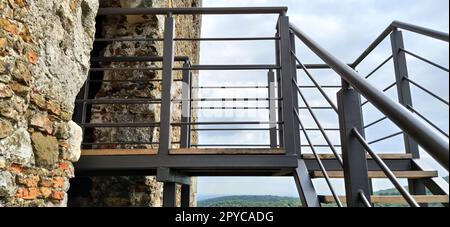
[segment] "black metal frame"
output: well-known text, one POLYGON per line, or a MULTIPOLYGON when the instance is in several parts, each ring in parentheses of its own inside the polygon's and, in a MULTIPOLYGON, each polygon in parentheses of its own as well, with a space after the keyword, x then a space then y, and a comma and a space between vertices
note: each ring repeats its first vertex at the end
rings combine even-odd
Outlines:
MULTIPOLYGON (((83 97, 76 102, 83 105, 80 111, 80 124, 83 128, 110 127, 160 127, 160 141, 139 144, 158 144, 158 154, 150 156, 127 155, 121 156, 82 156, 76 167, 79 174, 155 174, 164 184, 164 206, 176 206, 176 184, 181 184, 181 205, 187 207, 190 203, 190 176, 269 176, 290 175, 294 177, 303 206, 321 206, 310 176, 311 171, 321 171, 338 205, 342 206, 326 171, 344 170, 348 206, 370 207, 371 184, 368 177, 368 171, 377 170, 385 171, 397 187, 398 181, 390 171, 420 169, 419 165, 412 164, 410 160, 381 160, 364 139, 364 129, 386 120, 391 120, 399 126, 405 136, 406 151, 419 159, 418 143, 448 170, 448 142, 436 137, 436 133, 420 121, 407 108, 413 111, 409 85, 414 82, 408 79, 405 54, 409 54, 441 69, 445 69, 404 49, 399 29, 408 30, 448 42, 449 35, 400 22, 393 22, 353 64, 346 64, 338 60, 289 22, 285 7, 252 7, 246 8, 137 8, 132 9, 112 8, 99 10, 99 15, 139 15, 143 14, 166 15, 164 37, 152 39, 97 39, 96 42, 131 41, 164 41, 164 52, 162 57, 93 57, 92 62, 118 62, 157 61, 162 62, 162 67, 136 68, 92 68, 91 71, 121 70, 162 70, 162 79, 142 82, 162 82, 161 99, 151 100, 142 99, 126 100, 88 100, 90 82, 128 82, 124 81, 97 81, 88 79, 85 84, 83 97), (275 37, 207 38, 196 38, 174 37, 175 24, 174 14, 279 14, 275 37), (276 65, 192 65, 187 56, 174 56, 174 43, 178 41, 268 41, 275 41, 276 65), (382 91, 386 91, 397 85, 401 105, 392 101, 366 81, 354 69, 391 33, 393 54, 366 76, 366 80, 392 59, 396 70, 396 82, 382 91), (87 123, 86 113, 87 105, 106 104, 145 104, 161 105, 161 122, 123 123, 87 123), (224 86, 192 87, 192 74, 193 70, 267 70, 268 86, 250 86, 228 87, 224 86), (202 131, 268 131, 271 144, 191 144, 191 132, 202 131), (269 110, 269 122, 192 122, 192 111, 201 109, 238 110, 258 109, 269 110), (177 143, 182 148, 205 147, 250 147, 283 148, 286 154, 260 155, 170 155, 171 146, 177 143), (192 98, 192 89, 239 89, 268 89, 268 98, 192 98), (267 101, 268 107, 196 107, 192 102, 239 101, 267 101), (341 86, 331 85, 321 86, 311 74, 312 69, 332 69, 344 79, 341 86), (296 55, 295 44, 296 36, 323 60, 326 64, 303 64, 296 55), (324 129, 313 110, 331 110, 339 115, 340 129, 324 129), (364 126, 361 107, 367 103, 373 104, 387 116, 364 126), (318 89, 329 105, 325 107, 310 106, 301 89, 318 89), (298 110, 308 110, 318 128, 305 128, 299 115, 298 110), (192 126, 223 125, 264 125, 270 128, 195 128, 192 126), (297 69, 302 69, 315 86, 297 85, 297 69), (172 106, 175 102, 182 105, 182 122, 172 122, 172 106), (316 151, 318 147, 330 148, 336 158, 332 160, 322 160, 316 151), (313 144, 307 131, 319 131, 328 144, 313 144), (172 99, 173 82, 183 82, 182 99, 172 99), (332 144, 327 131, 340 131, 341 145, 332 144), (338 104, 334 103, 323 89, 339 89, 338 104), (315 160, 305 160, 301 150, 308 146, 315 154, 315 160), (171 127, 179 127, 181 131, 180 141, 171 141, 171 127), (174 80, 173 71, 182 71, 183 79, 174 80), (305 134, 308 144, 302 144, 300 132, 305 134), (366 151, 372 156, 373 160, 366 160, 366 151), (184 63, 182 67, 174 66, 175 61, 184 63), (361 105, 360 94, 368 101, 361 105), (342 147, 342 156, 337 152, 336 147, 342 147), (306 106, 299 106, 299 96, 306 106)), ((425 180, 424 184, 438 193, 446 193, 432 180, 425 180)), ((410 181, 415 193, 424 192, 422 182, 410 181)), ((395 135, 391 135, 373 142, 382 141, 395 135)), ((138 144, 131 141, 121 144, 138 144)), ((408 200, 411 205, 416 205, 412 200, 408 200)), ((409 194, 401 192, 407 199, 409 194)))

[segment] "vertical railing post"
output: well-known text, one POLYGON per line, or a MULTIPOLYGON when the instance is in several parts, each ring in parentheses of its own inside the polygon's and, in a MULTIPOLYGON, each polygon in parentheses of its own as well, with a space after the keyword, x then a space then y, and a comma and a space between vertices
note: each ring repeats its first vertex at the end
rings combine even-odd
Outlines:
POLYGON ((269 131, 270 139, 270 145, 272 149, 274 149, 278 147, 277 129, 278 125, 274 122, 277 122, 277 117, 276 102, 275 97, 276 99, 275 75, 275 73, 271 69, 268 73, 268 87, 269 107, 269 121, 271 122, 269 131))
POLYGON ((344 175, 347 203, 348 207, 364 207, 364 204, 360 198, 359 192, 362 192, 370 202, 370 185, 368 175, 368 171, 366 155, 366 151, 353 134, 351 130, 355 129, 364 136, 362 112, 361 108, 361 99, 359 94, 345 82, 343 82, 343 88, 337 93, 339 114, 340 134, 342 147, 342 151, 344 175))
MULTIPOLYGON (((191 121, 191 90, 190 92, 191 86, 191 80, 190 71, 188 68, 191 66, 187 60, 183 65, 184 70, 182 72, 182 100, 181 107, 182 111, 181 122, 184 123, 190 123, 191 121)), ((191 130, 191 126, 188 124, 186 124, 181 126, 180 137, 180 148, 189 148, 190 144, 191 130)))
MULTIPOLYGON (((191 121, 191 74, 189 69, 190 65, 189 61, 185 61, 183 65, 182 78, 182 100, 181 107, 182 111, 181 122, 184 123, 190 123, 191 121)), ((180 133, 180 148, 189 148, 191 139, 191 125, 187 124, 181 126, 180 133)), ((181 184, 181 207, 190 207, 190 190, 191 185, 185 184, 181 184)))
POLYGON ((293 174, 302 204, 304 207, 319 207, 320 203, 308 171, 305 161, 299 156, 300 150, 300 132, 299 123, 296 118, 295 113, 298 109, 298 96, 294 81, 296 80, 296 75, 295 62, 292 53, 295 42, 289 28, 289 18, 284 15, 280 15, 278 23, 278 32, 280 39, 278 47, 279 65, 281 68, 279 76, 279 82, 277 87, 283 104, 278 107, 281 108, 281 118, 283 122, 282 128, 283 130, 283 144, 287 155, 298 156, 298 166, 293 174))
MULTIPOLYGON (((172 104, 171 102, 172 96, 173 68, 174 62, 174 42, 175 24, 173 16, 168 14, 165 21, 164 34, 163 61, 162 80, 161 103, 160 120, 159 156, 168 156, 171 148, 171 140, 172 132, 171 134, 172 104)), ((163 199, 163 207, 176 207, 176 184, 171 182, 164 182, 163 199)))
MULTIPOLYGON (((277 108, 278 120, 279 122, 283 122, 282 104, 282 100, 280 99, 282 96, 282 91, 281 74, 281 70, 277 68, 276 73, 276 78, 277 96, 280 100, 277 101, 277 108)), ((275 36, 276 38, 277 36, 277 40, 275 40, 275 58, 277 67, 281 66, 280 45, 280 40, 279 23, 277 26, 277 32, 275 36)), ((284 147, 284 134, 282 125, 277 125, 278 131, 278 139, 279 147, 284 147)))
MULTIPOLYGON (((296 49, 295 34, 291 31, 289 32, 290 46, 290 58, 291 72, 291 76, 292 78, 290 82, 292 91, 292 100, 293 110, 295 111, 299 111, 298 95, 297 86, 296 88, 297 80, 297 67, 295 55, 296 53, 296 49)), ((297 139, 296 145, 297 149, 297 154, 300 158, 301 154, 301 144, 299 122, 295 121, 295 117, 293 117, 294 127, 294 139, 297 139)))
MULTIPOLYGON (((398 97, 399 103, 406 107, 413 106, 410 85, 406 78, 408 78, 408 71, 406 58, 406 54, 400 49, 404 49, 404 45, 402 32, 396 29, 391 33, 391 43, 393 56, 393 60, 395 72, 397 87, 398 97)), ((412 154, 413 158, 420 158, 419 146, 411 137, 404 133, 404 141, 405 149, 406 153, 412 154)), ((408 180, 409 188, 411 194, 422 195, 426 195, 426 190, 424 185, 420 181, 416 180, 408 180)))
POLYGON ((181 185, 181 207, 190 207, 190 199, 191 189, 191 185, 181 185))
POLYGON ((163 56, 162 85, 161 98, 160 125, 160 127, 159 155, 168 155, 171 147, 171 129, 172 109, 172 105, 171 101, 172 97, 173 70, 174 60, 174 31, 175 27, 173 15, 167 15, 165 23, 164 39, 163 56))
POLYGON ((281 78, 281 88, 282 98, 282 112, 283 120, 284 146, 286 150, 286 155, 297 155, 299 148, 297 144, 300 138, 298 137, 299 133, 299 123, 294 121, 294 98, 293 81, 291 55, 291 39, 289 25, 289 18, 286 16, 280 16, 279 21, 280 47, 281 78))

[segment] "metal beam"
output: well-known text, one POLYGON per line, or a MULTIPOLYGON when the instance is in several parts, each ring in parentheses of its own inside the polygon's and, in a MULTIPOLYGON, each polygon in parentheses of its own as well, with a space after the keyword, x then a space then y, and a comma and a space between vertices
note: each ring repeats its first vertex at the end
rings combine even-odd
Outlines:
POLYGON ((286 7, 203 7, 199 8, 99 8, 97 15, 162 15, 171 14, 175 15, 179 14, 184 15, 190 15, 201 14, 205 15, 212 14, 222 15, 229 14, 285 14, 289 8, 286 7))
MULTIPOLYGON (((181 109, 182 113, 181 120, 182 123, 190 123, 191 121, 191 81, 190 70, 183 70, 182 75, 183 82, 182 85, 182 98, 183 100, 181 104, 181 109)), ((180 139, 181 142, 180 147, 183 148, 187 148, 190 146, 191 134, 191 125, 181 125, 180 134, 181 132, 180 139)), ((187 67, 189 66, 189 62, 185 62, 183 66, 187 67)))
POLYGON ((307 168, 304 160, 300 159, 298 161, 298 166, 295 170, 293 176, 294 174, 294 178, 302 205, 304 207, 320 207, 319 197, 318 196, 312 182, 307 168))
POLYGON ((75 164, 77 169, 82 171, 121 170, 138 170, 155 169, 162 166, 169 168, 174 168, 178 170, 193 170, 200 169, 219 170, 223 169, 236 170, 275 169, 282 168, 297 168, 297 156, 275 155, 182 155, 162 156, 158 155, 142 158, 144 157, 138 155, 136 156, 82 156, 79 161, 75 164))
POLYGON ((177 196, 176 189, 176 184, 174 183, 168 182, 164 182, 163 189, 163 207, 176 207, 176 194, 177 196))
MULTIPOLYGON (((401 31, 394 29, 390 36, 391 40, 392 53, 396 80, 398 97, 399 103, 408 108, 408 106, 413 107, 410 83, 406 80, 409 76, 405 52, 401 51, 404 47, 403 36, 401 31)), ((413 155, 413 158, 420 158, 419 145, 407 134, 403 134, 404 140, 405 152, 413 155)), ((416 195, 426 195, 426 188, 420 181, 416 180, 408 180, 408 184, 410 193, 416 195)), ((422 204, 422 206, 426 206, 426 204, 422 204)))
POLYGON ((350 88, 343 88, 338 93, 338 98, 339 122, 341 130, 340 136, 341 138, 344 175, 347 201, 349 207, 364 207, 364 203, 360 198, 360 192, 364 193, 365 196, 370 203, 370 188, 366 156, 366 152, 363 147, 354 136, 352 132, 354 128, 364 136, 362 113, 360 106, 361 106, 361 100, 359 94, 354 90, 350 88))
POLYGON ((169 182, 188 185, 192 182, 191 181, 190 177, 179 173, 179 172, 172 169, 167 168, 163 167, 159 167, 157 170, 157 174, 156 177, 157 181, 162 182, 169 182))
POLYGON ((280 16, 279 19, 278 26, 281 39, 280 42, 280 49, 281 77, 281 86, 277 89, 282 89, 281 91, 283 100, 282 105, 282 112, 284 124, 283 123, 284 146, 286 150, 286 154, 291 155, 296 155, 299 151, 297 144, 300 138, 299 135, 299 127, 297 123, 294 119, 294 110, 296 110, 294 107, 294 97, 292 68, 291 43, 291 39, 289 27, 289 18, 286 16, 280 16))
POLYGON ((421 121, 412 113, 406 108, 394 101, 377 88, 370 84, 354 70, 327 51, 299 29, 295 26, 291 24, 291 28, 300 39, 315 53, 324 61, 331 66, 336 73, 337 73, 356 90, 360 93, 379 110, 387 116, 393 122, 414 139, 436 160, 445 168, 449 170, 449 142, 442 137, 425 123, 421 121))
POLYGON ((173 40, 175 31, 175 22, 173 17, 170 15, 166 17, 164 31, 164 35, 163 60, 163 69, 162 76, 163 76, 161 96, 162 98, 161 102, 160 121, 161 119, 160 128, 160 135, 159 156, 167 156, 171 147, 171 141, 172 131, 171 127, 172 113, 172 105, 171 101, 172 95, 172 90, 173 70, 172 70, 174 63, 174 44, 173 40))
POLYGON ((188 185, 184 184, 182 185, 181 186, 181 207, 190 207, 191 188, 191 185, 188 185))

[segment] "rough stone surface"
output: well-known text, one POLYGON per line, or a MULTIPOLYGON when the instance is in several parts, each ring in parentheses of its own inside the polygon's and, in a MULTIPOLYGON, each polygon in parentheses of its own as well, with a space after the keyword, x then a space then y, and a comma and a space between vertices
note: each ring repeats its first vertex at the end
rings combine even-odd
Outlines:
POLYGON ((29 133, 24 129, 18 130, 12 135, 7 138, 0 141, 0 157, 4 157, 7 162, 12 163, 17 163, 22 165, 31 166, 34 162, 34 155, 33 150, 31 145, 31 141, 29 133))
POLYGON ((12 196, 15 190, 14 180, 14 176, 10 173, 6 171, 1 171, 0 174, 0 198, 3 197, 7 197, 12 196))
POLYGON ((68 146, 67 148, 63 154, 64 159, 69 160, 67 161, 75 162, 79 160, 81 153, 81 148, 80 144, 81 144, 83 138, 82 134, 82 130, 80 126, 78 126, 75 122, 71 121, 67 124, 68 128, 68 135, 69 133, 68 140, 68 146))
MULTIPOLYGON (((162 206, 162 184, 157 182, 155 177, 92 177, 92 183, 91 198, 82 202, 81 206, 162 206)), ((103 30, 101 36, 108 38, 152 38, 163 37, 164 17, 160 16, 109 16, 101 21, 103 30)), ((92 116, 91 123, 120 122, 159 122, 160 106, 151 104, 116 105, 93 105, 92 110, 92 116)), ((157 99, 161 98, 161 84, 157 82, 110 82, 102 84, 95 98, 99 99, 122 98, 132 99, 134 98, 157 99)), ((94 131, 95 142, 111 143, 118 142, 138 142, 157 143, 159 139, 159 129, 151 127, 145 128, 99 128, 94 131)), ((104 56, 162 56, 162 42, 122 42, 116 41, 106 46, 102 52, 104 56)), ((163 0, 122 0, 120 1, 107 1, 101 2, 101 7, 186 7, 201 6, 201 0, 179 0, 175 1, 163 0)), ((131 72, 127 71, 108 71, 103 74, 103 80, 148 80, 161 79, 161 71, 142 71, 136 70, 131 72)), ((176 16, 176 37, 200 37, 200 16, 183 16, 176 16)), ((193 64, 198 63, 199 49, 199 44, 195 42, 176 42, 175 52, 176 56, 189 56, 193 64)), ((145 62, 139 63, 128 63, 107 63, 100 65, 106 67, 159 67, 160 63, 145 62)), ((92 148, 113 149, 158 148, 154 145, 112 145, 96 146, 92 148)), ((181 118, 181 107, 177 104, 173 109, 173 120, 178 122, 181 118)), ((174 83, 174 98, 181 98, 181 83, 174 83)), ((172 140, 179 141, 180 133, 178 128, 174 128, 172 140)), ((181 80, 181 72, 175 72, 174 77, 181 80)), ((196 186, 194 183, 192 192, 195 199, 196 186)), ((180 66, 179 61, 176 65, 180 66)))
POLYGON ((98 0, 0 0, 0 161, 1 187, 7 187, 8 194, 1 188, 0 206, 65 206, 67 199, 66 191, 68 187, 54 187, 40 188, 37 183, 40 178, 53 178, 58 177, 68 185, 68 179, 74 175, 73 167, 71 163, 60 154, 60 145, 78 141, 71 138, 72 134, 63 138, 56 137, 56 125, 67 124, 71 119, 76 95, 85 81, 89 67, 89 59, 95 32, 95 18, 98 5, 98 0), (5 180, 11 177, 13 184, 5 180))
POLYGON ((31 136, 36 158, 36 163, 41 166, 51 167, 58 162, 59 158, 59 153, 58 142, 56 138, 56 137, 45 135, 39 132, 35 132, 31 136))

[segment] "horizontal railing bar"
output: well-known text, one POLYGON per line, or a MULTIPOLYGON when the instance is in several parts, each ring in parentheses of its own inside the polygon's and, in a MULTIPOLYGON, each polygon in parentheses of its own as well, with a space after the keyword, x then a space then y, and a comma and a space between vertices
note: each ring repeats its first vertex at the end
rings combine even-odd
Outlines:
POLYGON ((406 80, 414 85, 418 88, 427 93, 433 97, 437 99, 448 106, 449 106, 449 102, 440 97, 429 90, 420 85, 414 81, 410 79, 405 77, 405 81, 406 80))
POLYGON ((90 68, 90 71, 94 72, 99 71, 161 71, 162 69, 162 67, 119 67, 115 68, 107 67, 102 67, 100 68, 90 68))
MULTIPOLYGON (((271 108, 267 107, 194 107, 191 109, 198 110, 267 110, 271 108)), ((331 107, 311 107, 311 109, 316 110, 333 110, 333 108, 331 107)), ((306 107, 299 107, 299 110, 305 110, 308 108, 306 107)))
POLYGON ((194 89, 259 89, 268 88, 268 86, 199 86, 195 87, 195 86, 191 88, 194 89))
POLYGON ((81 144, 86 146, 88 145, 92 146, 97 145, 157 145, 160 143, 158 142, 137 142, 130 141, 126 142, 84 142, 81 144))
POLYGON ((268 122, 260 121, 262 122, 256 121, 244 121, 240 122, 183 122, 173 123, 171 124, 175 126, 190 125, 241 125, 265 125, 276 124, 280 125, 284 123, 282 122, 268 122))
POLYGON ((171 101, 176 102, 190 101, 197 102, 213 102, 222 101, 226 102, 235 101, 267 101, 274 100, 279 101, 284 99, 280 98, 197 98, 195 99, 175 99, 171 101))
POLYGON ((404 134, 402 133, 404 132, 398 132, 393 134, 392 134, 381 138, 370 142, 367 143, 371 145, 388 139, 404 134))
POLYGON ((364 125, 364 129, 366 129, 379 123, 389 118, 385 117, 387 116, 383 117, 365 126, 364 125))
POLYGON ((449 69, 442 66, 436 63, 422 57, 418 55, 407 50, 401 48, 400 51, 402 51, 422 61, 427 63, 440 69, 446 72, 449 72, 449 69))
MULTIPOLYGON (((113 56, 109 57, 91 57, 91 61, 94 62, 161 62, 163 61, 163 57, 159 56, 113 56)), ((189 61, 189 57, 187 56, 177 56, 173 59, 176 61, 189 61)))
MULTIPOLYGON (((224 128, 215 128, 211 129, 207 128, 208 129, 191 129, 191 131, 267 131, 272 129, 270 128, 224 128)), ((339 131, 339 129, 331 128, 324 128, 325 131, 339 131)), ((304 129, 307 131, 318 131, 321 129, 309 128, 304 129)), ((278 130, 280 129, 275 129, 278 130)))
POLYGON ((198 110, 267 110, 271 108, 267 107, 194 107, 191 109, 198 110))
POLYGON ((270 145, 256 144, 193 144, 192 147, 270 147, 270 145))
MULTIPOLYGON (((196 87, 192 87, 192 89, 264 89, 269 87, 267 86, 200 86, 196 87)), ((319 87, 324 88, 333 88, 333 89, 337 88, 341 88, 341 86, 325 85, 319 87)), ((305 86, 299 86, 299 88, 303 88, 306 89, 311 88, 309 89, 316 88, 318 87, 314 86, 307 86, 303 85, 305 86)), ((276 89, 276 86, 275 87, 276 89)))
POLYGON ((82 127, 87 128, 110 128, 129 127, 139 128, 154 127, 159 127, 160 123, 159 123, 153 122, 155 123, 82 123, 78 124, 82 127))
MULTIPOLYGON (((174 38, 174 41, 261 41, 278 40, 281 38, 277 37, 218 37, 216 38, 174 38)), ((120 41, 124 42, 128 41, 129 42, 155 42, 164 41, 164 39, 162 38, 97 38, 96 37, 95 42, 113 42, 117 41, 120 42, 120 41)))
MULTIPOLYGON (((244 121, 240 122, 183 122, 171 123, 172 126, 193 125, 265 125, 276 124, 280 125, 284 123, 282 122, 266 122, 260 121, 262 122, 254 121, 244 121)), ((149 127, 158 126, 161 124, 158 122, 153 122, 151 123, 81 123, 80 126, 83 127, 88 127, 92 128, 99 127, 149 127)))
MULTIPOLYGON (((268 70, 272 69, 273 70, 280 69, 280 67, 275 65, 193 65, 189 67, 174 67, 173 69, 174 71, 191 70, 206 70, 204 71, 213 70, 268 70)), ((119 67, 115 68, 107 67, 103 67, 101 68, 91 68, 90 71, 132 71, 136 70, 145 71, 145 70, 152 71, 161 71, 163 67, 119 67)))
POLYGON ((124 105, 141 104, 160 104, 162 100, 158 99, 152 99, 154 100, 146 99, 91 99, 89 100, 76 100, 75 103, 97 104, 120 104, 124 105))
MULTIPOLYGON (((324 89, 324 88, 329 89, 340 89, 341 87, 341 86, 325 85, 326 86, 319 85, 320 87, 324 89)), ((299 88, 310 89, 314 89, 318 87, 314 86, 299 86, 299 88)))
POLYGON ((268 70, 272 69, 273 70, 280 69, 280 67, 276 65, 193 65, 189 67, 176 67, 172 69, 177 71, 184 70, 268 70))
POLYGON ((398 28, 406 30, 433 38, 437 39, 442 41, 449 42, 449 34, 435 30, 419 26, 406 23, 398 21, 394 21, 391 26, 398 28))
POLYGON ((377 108, 420 145, 436 160, 446 169, 449 170, 449 141, 442 137, 424 122, 421 121, 405 107, 389 98, 389 97, 369 83, 350 67, 335 57, 330 53, 319 45, 295 26, 291 24, 291 29, 303 42, 307 46, 325 62, 330 65, 341 78, 352 86, 357 91, 361 94, 377 108))
POLYGON ((388 62, 393 58, 393 55, 391 55, 372 71, 364 78, 367 79, 369 78, 381 68, 388 62))
MULTIPOLYGON (((298 87, 298 85, 295 80, 292 80, 292 83, 297 87, 297 91, 306 106, 306 107, 320 131, 323 137, 329 146, 329 147, 335 155, 340 165, 343 167, 343 162, 342 158, 337 152, 335 149, 333 144, 326 133, 326 132, 323 128, 319 120, 314 113, 309 104, 307 100, 301 91, 298 87)), ((302 129, 303 128, 304 128, 297 110, 293 110, 300 123, 302 129)), ((306 136, 307 134, 305 130, 304 130, 303 130, 306 136)), ((308 138, 308 143, 310 143, 308 138)), ((313 147, 310 148, 313 149, 313 147)))
POLYGON ((193 8, 100 8, 98 11, 98 15, 164 15, 168 14, 179 15, 209 15, 213 14, 217 15, 236 14, 285 14, 289 8, 285 7, 200 7, 195 7, 193 8))
POLYGON ((217 38, 175 38, 174 41, 267 41, 278 40, 281 38, 277 37, 228 37, 230 38, 224 37, 221 37, 217 38))
POLYGON ((162 82, 162 80, 144 80, 141 79, 137 80, 89 80, 90 83, 95 83, 104 82, 109 83, 118 82, 116 83, 125 82, 123 83, 128 82, 162 82))
POLYGON ((436 125, 423 115, 412 107, 413 106, 409 105, 406 107, 412 111, 412 112, 416 114, 425 121, 429 124, 434 128, 444 135, 448 138, 449 138, 449 134, 444 131, 436 125))
POLYGON ((381 158, 371 149, 369 145, 361 135, 356 129, 352 129, 353 134, 359 142, 372 157, 374 161, 378 164, 386 175, 395 186, 396 188, 408 202, 411 206, 415 207, 419 207, 419 205, 414 199, 411 195, 401 184, 395 175, 389 168, 381 158))

